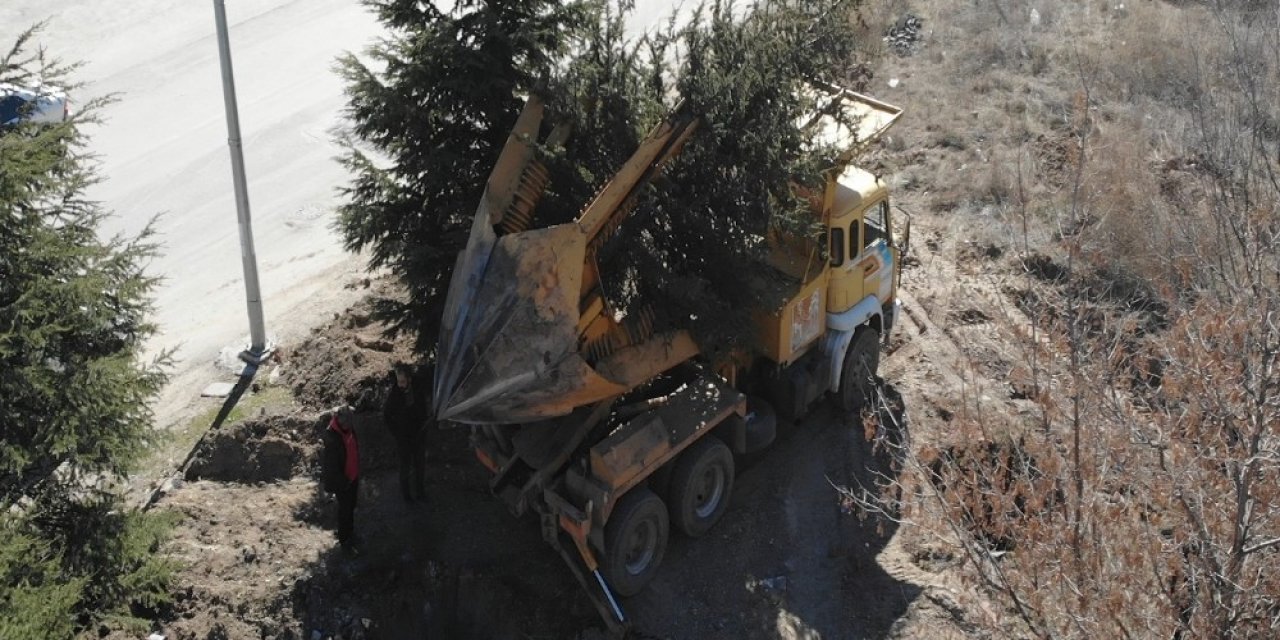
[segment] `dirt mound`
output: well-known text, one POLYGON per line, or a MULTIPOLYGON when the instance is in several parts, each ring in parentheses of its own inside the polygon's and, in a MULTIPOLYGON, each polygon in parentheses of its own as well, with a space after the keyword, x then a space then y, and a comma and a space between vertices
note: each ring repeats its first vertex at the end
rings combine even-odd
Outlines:
POLYGON ((554 551, 542 542, 537 526, 519 526, 502 503, 488 497, 487 478, 465 451, 466 431, 434 432, 429 439, 428 500, 407 504, 400 497, 392 443, 376 412, 361 412, 353 420, 361 441, 362 475, 355 527, 363 541, 359 555, 346 554, 335 545, 336 510, 332 497, 321 491, 314 474, 325 414, 286 416, 238 425, 204 442, 186 477, 206 479, 177 484, 155 507, 182 515, 169 550, 182 564, 172 608, 156 623, 168 638, 191 640, 273 637, 277 639, 342 638, 520 638, 532 629, 538 637, 573 638, 579 630, 597 625, 599 620, 554 551), (262 452, 286 445, 299 456, 288 463, 276 459, 264 469, 262 452), (287 473, 295 476, 275 483, 250 483, 287 473))
POLYGON ((316 458, 316 453, 319 443, 319 430, 324 427, 317 416, 290 415, 268 417, 230 425, 207 433, 198 445, 183 475, 187 481, 208 480, 223 482, 247 483, 280 481, 306 474, 316 458))
POLYGON ((284 378, 293 391, 297 401, 310 408, 321 410, 343 403, 366 409, 376 407, 380 399, 379 392, 388 380, 389 371, 397 361, 415 361, 411 336, 387 337, 385 325, 373 321, 373 306, 377 299, 394 298, 399 292, 393 283, 384 280, 375 284, 371 295, 351 309, 315 330, 302 344, 282 354, 284 378))
MULTIPOLYGON (((315 499, 314 483, 305 479, 261 485, 201 481, 189 483, 160 500, 159 508, 182 515, 167 552, 181 564, 171 612, 158 626, 162 635, 174 640, 265 638, 304 640, 311 637, 303 615, 313 574, 333 545, 332 533, 290 517, 315 499)), ((135 638, 140 636, 119 634, 112 639, 135 638)))

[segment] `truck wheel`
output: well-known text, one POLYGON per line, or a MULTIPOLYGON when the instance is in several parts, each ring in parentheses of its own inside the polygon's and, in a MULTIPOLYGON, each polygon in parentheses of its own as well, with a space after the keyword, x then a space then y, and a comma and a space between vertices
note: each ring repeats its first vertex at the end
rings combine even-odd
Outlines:
POLYGON ((633 596, 640 592, 655 575, 664 555, 669 535, 669 523, 667 510, 661 499, 646 487, 638 487, 622 496, 605 526, 605 555, 602 567, 612 589, 621 596, 633 596))
POLYGON ((872 399, 875 388, 875 381, 879 358, 879 334, 873 329, 864 327, 857 330, 845 356, 841 372, 839 387, 839 402, 842 409, 850 413, 859 412, 872 399))
POLYGON ((727 509, 734 479, 734 464, 732 452, 724 442, 715 437, 707 436, 693 444, 681 454, 672 473, 669 503, 671 518, 677 529, 691 537, 698 537, 706 533, 720 518, 727 509))

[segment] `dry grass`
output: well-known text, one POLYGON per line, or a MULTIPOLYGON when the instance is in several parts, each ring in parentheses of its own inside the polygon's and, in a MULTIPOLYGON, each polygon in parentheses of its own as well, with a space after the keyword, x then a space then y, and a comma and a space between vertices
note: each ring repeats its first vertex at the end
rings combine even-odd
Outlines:
MULTIPOLYGON (((1217 0, 1213 2, 994 0, 956 3, 938 0, 911 6, 926 21, 927 44, 915 57, 886 65, 903 84, 885 98, 906 105, 914 128, 898 134, 891 160, 905 198, 934 216, 935 244, 958 258, 957 280, 994 284, 1015 278, 1018 264, 1042 270, 1019 309, 1036 317, 1037 334, 1027 341, 1042 359, 1014 363, 1006 376, 1018 389, 1043 383, 1034 401, 1043 419, 1041 453, 1046 477, 1072 477, 1060 493, 1074 508, 1022 526, 1024 550, 986 568, 1013 572, 992 580, 1026 596, 1028 627, 1067 637, 1120 637, 1116 630, 1137 624, 1135 636, 1208 636, 1232 627, 1234 612, 1273 611, 1279 584, 1266 579, 1236 591, 1236 576, 1224 581, 1222 606, 1202 586, 1204 562, 1233 534, 1229 496, 1255 501, 1254 539, 1280 539, 1280 502, 1269 484, 1233 489, 1223 469, 1235 468, 1241 415, 1274 415, 1273 407, 1242 409, 1263 378, 1275 384, 1265 345, 1275 344, 1275 325, 1256 318, 1276 310, 1275 284, 1280 268, 1280 156, 1280 22, 1274 2, 1217 0), (1033 260, 965 260, 964 252, 990 246, 1033 260), (1170 503, 1167 496, 1204 492, 1196 506, 1170 503), (1064 566, 1076 582, 1072 593, 1060 588, 1064 566), (1166 466, 1163 450, 1183 451, 1185 458, 1166 466), (1135 575, 1161 576, 1165 583, 1136 584, 1135 575), (1071 435, 1086 434, 1072 458, 1071 435)), ((1266 576, 1275 556, 1238 553, 1232 559, 1266 576)), ((1269 453, 1277 444, 1274 418, 1251 422, 1269 453)), ((1244 621, 1239 629, 1261 629, 1267 622, 1244 621)), ((957 301, 969 294, 957 285, 957 301)))
MULTIPOLYGON (((1249 60, 1249 71, 1271 87, 1279 86, 1280 61, 1267 56, 1266 39, 1248 28, 1253 19, 1239 14, 1222 20, 1206 3, 1130 2, 1058 2, 1054 0, 985 0, 978 2, 885 2, 868 11, 872 25, 889 25, 907 10, 925 19, 926 45, 912 58, 891 60, 871 88, 908 105, 913 130, 896 132, 889 149, 896 157, 888 168, 902 189, 924 194, 928 209, 941 215, 997 219, 1013 230, 1024 213, 1059 236, 1080 235, 1088 250, 1109 259, 1118 271, 1141 278, 1167 281, 1194 259, 1208 188, 1203 184, 1208 168, 1197 159, 1202 135, 1199 116, 1224 94, 1237 95, 1245 88, 1229 67, 1232 60, 1249 60), (890 77, 902 76, 898 91, 883 88, 890 77)), ((1263 113, 1244 125, 1280 138, 1280 96, 1262 95, 1263 113)), ((1018 244, 1021 238, 1007 238, 1004 245, 1018 244)))

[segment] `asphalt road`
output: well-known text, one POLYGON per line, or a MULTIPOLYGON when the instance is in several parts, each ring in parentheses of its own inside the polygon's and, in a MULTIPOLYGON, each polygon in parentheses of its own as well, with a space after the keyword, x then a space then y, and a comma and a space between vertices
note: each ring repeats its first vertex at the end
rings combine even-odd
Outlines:
MULTIPOLYGON (((165 279, 156 294, 156 318, 161 329, 152 349, 178 347, 178 370, 211 361, 221 347, 239 341, 247 332, 240 252, 211 1, 167 0, 92 2, 81 0, 6 0, 0 7, 0 42, 7 46, 19 29, 41 19, 49 22, 39 42, 53 55, 86 63, 74 76, 86 84, 72 98, 116 94, 119 100, 102 110, 103 125, 90 128, 92 151, 99 155, 103 181, 89 193, 116 214, 104 228, 105 233, 137 234, 155 215, 161 251, 148 270, 165 279)), ((324 287, 312 279, 349 263, 330 224, 337 199, 335 188, 345 180, 329 130, 339 123, 343 86, 331 69, 334 58, 346 50, 359 50, 380 31, 375 19, 353 0, 235 0, 227 2, 260 273, 270 331, 276 332, 302 298, 323 295, 324 287)))
MULTIPOLYGON (((161 330, 149 349, 176 348, 176 378, 214 375, 208 369, 220 349, 244 340, 247 330, 239 241, 228 153, 212 2, 193 0, 5 0, 0 5, 0 46, 7 48, 21 29, 43 19, 49 22, 39 41, 51 55, 85 64, 74 76, 85 84, 72 98, 116 94, 119 99, 102 110, 103 124, 88 129, 104 180, 89 192, 115 214, 103 232, 136 234, 154 217, 161 249, 148 271, 165 279, 156 293, 156 319, 161 330)), ((344 252, 332 227, 338 187, 346 181, 330 131, 341 123, 342 83, 332 70, 334 59, 345 51, 359 51, 382 32, 379 23, 355 0, 230 0, 227 5, 258 261, 269 333, 287 340, 343 304, 340 282, 356 277, 363 262, 344 252)), ((632 32, 654 25, 676 3, 671 0, 638 0, 632 32)))

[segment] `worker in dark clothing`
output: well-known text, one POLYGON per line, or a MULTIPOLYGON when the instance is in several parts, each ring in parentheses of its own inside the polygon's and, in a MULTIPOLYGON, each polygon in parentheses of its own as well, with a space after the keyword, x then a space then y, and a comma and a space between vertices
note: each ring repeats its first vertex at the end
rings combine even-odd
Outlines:
POLYGON ((353 426, 353 413, 349 407, 342 407, 333 413, 323 437, 324 447, 322 466, 322 477, 324 490, 336 495, 338 503, 338 539, 341 546, 348 551, 356 552, 358 539, 354 533, 354 518, 359 482, 359 461, 358 442, 353 426))
POLYGON ((402 496, 406 502, 411 502, 416 498, 425 498, 425 487, 424 470, 426 451, 426 430, 431 419, 426 391, 427 385, 422 378, 414 375, 413 367, 401 362, 395 366, 393 373, 393 383, 383 408, 384 422, 396 440, 399 460, 399 476, 402 496))

